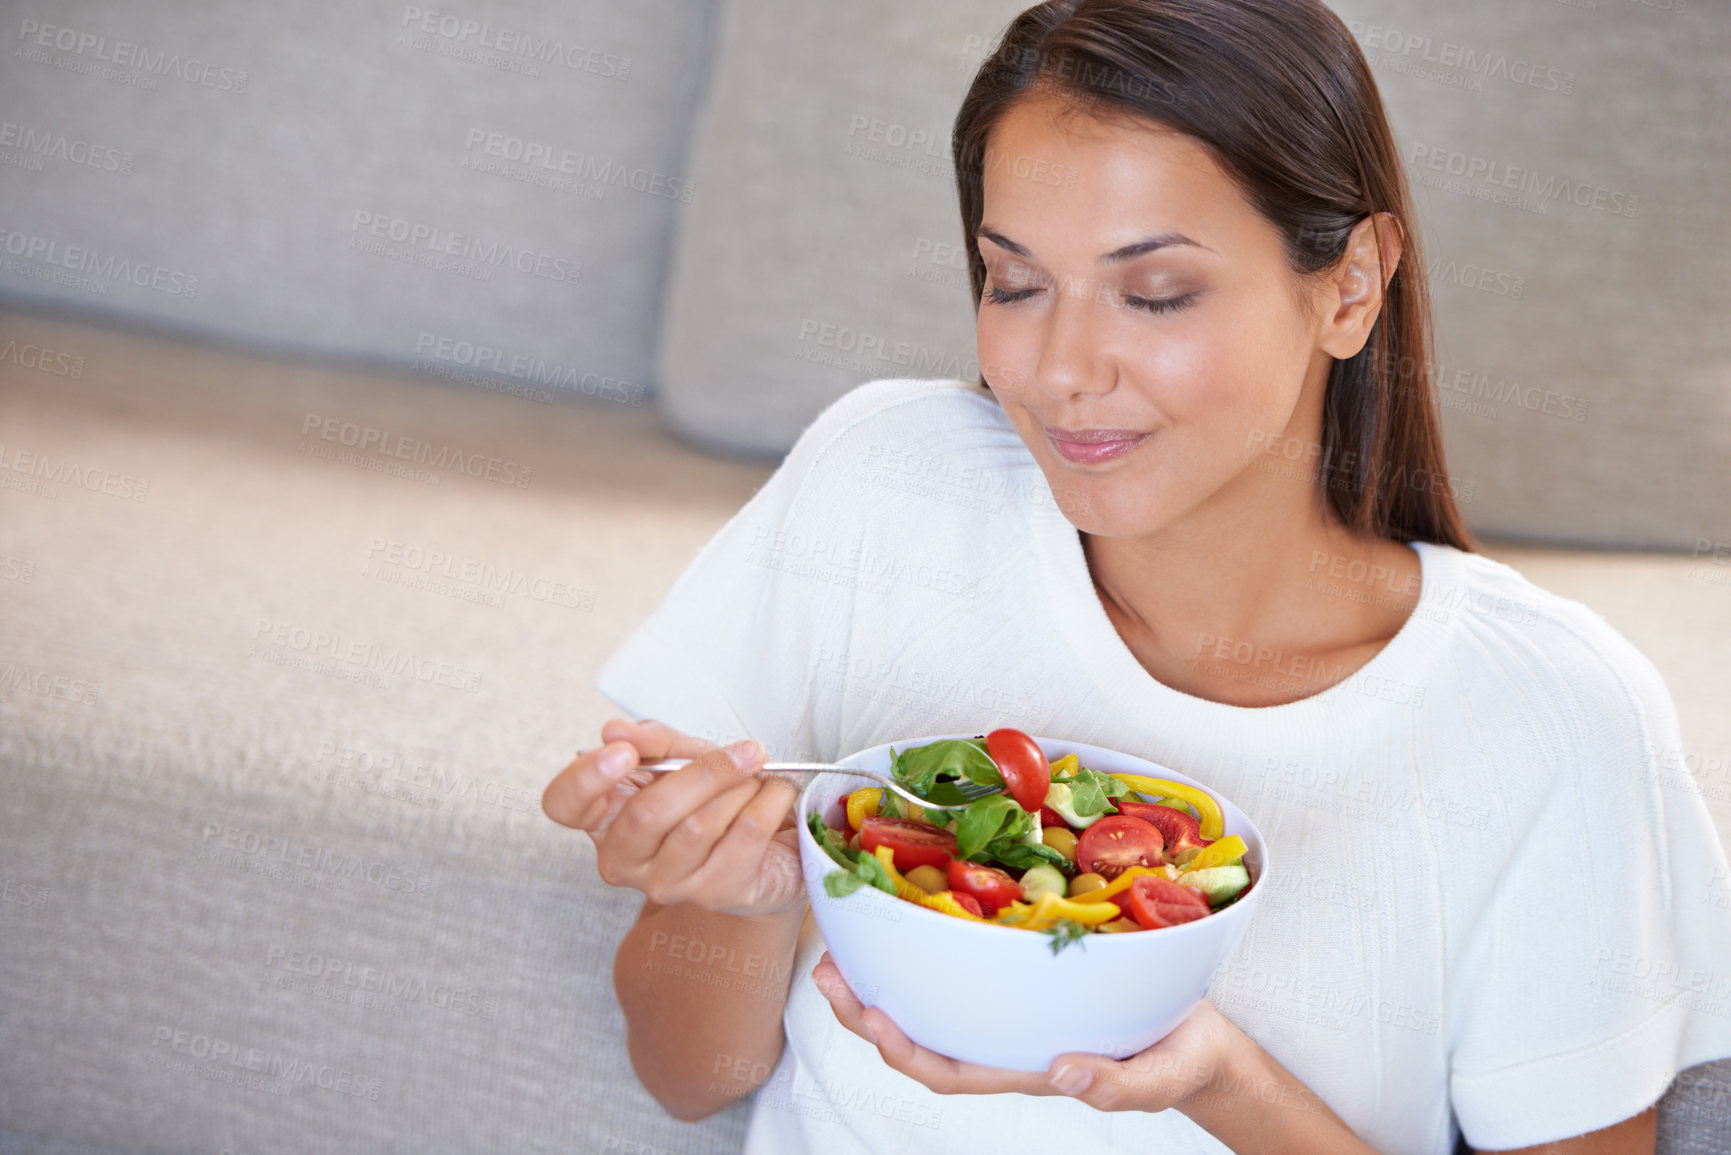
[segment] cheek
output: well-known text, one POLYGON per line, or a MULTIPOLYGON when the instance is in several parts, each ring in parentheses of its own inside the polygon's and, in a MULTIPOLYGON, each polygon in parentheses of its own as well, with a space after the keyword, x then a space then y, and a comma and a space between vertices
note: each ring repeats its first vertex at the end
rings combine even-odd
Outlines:
POLYGON ((1231 457, 1253 430, 1284 429, 1302 386, 1305 361, 1285 328, 1265 309, 1242 309, 1174 324, 1140 344, 1134 364, 1145 391, 1183 437, 1189 430, 1216 450, 1231 457))
POLYGON ((986 306, 981 309, 976 328, 976 347, 981 370, 994 387, 1011 394, 1019 394, 1030 384, 1041 355, 1040 327, 1005 316, 1010 311, 986 306))

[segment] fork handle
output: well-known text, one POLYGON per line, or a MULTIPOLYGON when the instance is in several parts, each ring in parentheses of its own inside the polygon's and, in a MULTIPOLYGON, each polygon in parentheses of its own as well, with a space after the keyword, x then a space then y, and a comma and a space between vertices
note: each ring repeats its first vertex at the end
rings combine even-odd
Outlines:
MULTIPOLYGON (((765 771, 795 772, 809 774, 832 772, 849 772, 852 768, 825 763, 768 762, 759 767, 765 771)), ((689 764, 693 759, 681 758, 673 758, 650 763, 640 764, 637 769, 655 772, 675 771, 689 764)))

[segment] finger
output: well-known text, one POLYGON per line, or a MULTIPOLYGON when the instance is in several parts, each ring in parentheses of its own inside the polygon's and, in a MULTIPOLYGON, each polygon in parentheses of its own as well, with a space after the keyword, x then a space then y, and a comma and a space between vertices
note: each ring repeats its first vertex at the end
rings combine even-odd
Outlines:
POLYGON ((1046 1071, 1047 1093, 1064 1095, 1078 1099, 1098 1109, 1109 1110, 1120 1106, 1127 1093, 1119 1063, 1103 1056, 1078 1053, 1069 1053, 1056 1057, 1046 1071))
POLYGON ((658 852, 671 829, 696 810, 728 790, 755 779, 755 769, 762 764, 763 748, 752 740, 730 746, 728 753, 715 748, 698 754, 689 765, 674 771, 656 774, 655 779, 629 799, 614 818, 608 832, 609 842, 622 848, 634 859, 645 862, 658 852), (747 747, 746 753, 733 753, 747 747))
POLYGON ((879 1052, 888 1066, 924 1084, 934 1091, 947 1094, 988 1094, 1018 1092, 1033 1095, 1051 1095, 1052 1089, 1044 1072, 1020 1072, 957 1060, 915 1044, 880 1008, 863 1009, 862 1020, 877 1039, 879 1052))
POLYGON ((767 779, 757 783, 757 791, 712 848, 706 860, 690 876, 694 890, 714 892, 732 880, 743 889, 735 901, 746 907, 783 905, 803 883, 796 851, 789 870, 785 853, 770 853, 770 844, 800 794, 794 785, 778 779, 767 779))
POLYGON ((613 718, 603 724, 601 735, 604 742, 619 740, 628 741, 636 746, 645 762, 678 757, 694 758, 703 753, 718 748, 716 743, 688 735, 656 720, 647 718, 635 722, 621 718, 613 718))
POLYGON ((843 1026, 876 1045, 885 1064, 941 1094, 987 1094, 1013 1092, 1036 1094, 1053 1093, 1044 1073, 1013 1071, 954 1060, 913 1043, 879 1007, 864 1008, 848 987, 826 952, 812 975, 843 1026))
MULTIPOLYGON (((689 901, 703 893, 694 876, 738 816, 758 793, 759 783, 749 780, 737 783, 692 810, 671 827, 654 853, 638 863, 641 881, 654 889, 653 899, 664 904, 689 901)), ((637 858, 638 846, 622 847, 621 866, 637 858)), ((614 850, 609 839, 609 851, 614 850)))
POLYGON ((581 754, 559 772, 543 791, 542 810, 553 820, 569 827, 592 830, 606 811, 608 797, 638 764, 637 750, 627 741, 609 743, 581 754))
POLYGON ((836 1017, 843 1027, 875 1046, 876 1042, 861 1019, 862 1004, 849 987, 826 950, 811 973, 812 981, 829 1002, 836 1017))
MULTIPOLYGON (((673 757, 697 758, 718 748, 715 743, 689 736, 651 718, 637 721, 614 717, 602 725, 603 746, 582 752, 550 782, 543 795, 543 811, 562 824, 598 833, 606 824, 610 804, 597 800, 607 798, 613 784, 632 776, 637 764, 673 757), (628 752, 604 758, 600 756, 610 747, 628 752), (615 759, 629 756, 630 761, 622 769, 615 759), (592 775, 595 768, 604 770, 599 778, 592 775)), ((645 778, 635 784, 642 786, 652 779, 645 778)))

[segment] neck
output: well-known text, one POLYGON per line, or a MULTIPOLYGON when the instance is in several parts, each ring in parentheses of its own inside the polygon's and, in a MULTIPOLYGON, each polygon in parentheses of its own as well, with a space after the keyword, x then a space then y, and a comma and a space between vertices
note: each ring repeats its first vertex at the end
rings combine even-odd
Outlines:
POLYGON ((1162 682, 1202 697, 1245 705, 1270 705, 1318 693, 1369 659, 1401 628, 1417 601, 1419 560, 1403 543, 1352 534, 1334 518, 1312 472, 1291 476, 1271 457, 1261 469, 1256 462, 1201 507, 1152 534, 1131 539, 1082 534, 1082 546, 1102 602, 1117 631, 1143 666, 1162 682), (1344 572, 1379 574, 1379 582, 1358 587, 1331 577, 1344 572), (1269 678, 1270 669, 1301 670, 1300 676, 1269 678))

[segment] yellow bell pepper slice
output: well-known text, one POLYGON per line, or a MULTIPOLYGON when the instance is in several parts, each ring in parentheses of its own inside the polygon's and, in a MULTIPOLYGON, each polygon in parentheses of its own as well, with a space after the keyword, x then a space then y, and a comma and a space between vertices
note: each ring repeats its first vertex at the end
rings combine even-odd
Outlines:
POLYGON ((1228 864, 1244 855, 1247 851, 1247 846, 1240 836, 1232 835, 1217 840, 1206 847, 1187 865, 1187 871, 1192 872, 1228 864))
POLYGON ((888 874, 899 898, 941 913, 968 920, 982 922, 986 921, 968 911, 947 891, 929 894, 915 884, 909 881, 896 870, 893 860, 893 851, 887 846, 878 846, 873 853, 888 874))
POLYGON ((972 914, 955 899, 952 892, 947 890, 926 896, 920 903, 930 909, 970 921, 983 922, 988 921, 972 914))
POLYGON ((878 816, 883 791, 879 788, 861 788, 853 791, 847 796, 846 807, 847 822, 855 830, 862 829, 864 818, 878 816))
POLYGON ((1050 763, 1050 770, 1052 774, 1064 777, 1074 777, 1080 770, 1080 764, 1077 755, 1071 752, 1050 763))
POLYGON ((1119 917, 1116 905, 1107 904, 1103 907, 1080 903, 1046 891, 1031 905, 1017 900, 998 913, 995 922, 1021 929, 1038 930, 1047 929, 1061 919, 1070 919, 1084 925, 1097 925, 1119 917))
POLYGON ((1131 774, 1115 773, 1111 777, 1119 779, 1132 789, 1151 797, 1174 797, 1195 807, 1199 817, 1200 834, 1203 839, 1212 841, 1220 838, 1224 832, 1224 817, 1219 805, 1212 796, 1197 788, 1172 781, 1131 774))

